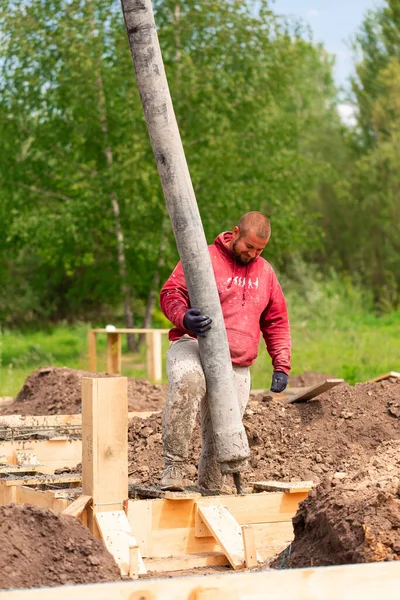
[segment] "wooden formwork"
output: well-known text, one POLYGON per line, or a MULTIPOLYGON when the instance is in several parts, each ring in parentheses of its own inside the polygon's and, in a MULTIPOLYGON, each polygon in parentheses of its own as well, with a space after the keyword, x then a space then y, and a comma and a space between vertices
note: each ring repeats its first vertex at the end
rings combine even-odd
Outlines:
MULTIPOLYGON (((159 574, 198 567, 230 565, 235 569, 257 566, 290 544, 293 536, 292 519, 300 501, 307 497, 307 484, 286 486, 285 492, 267 492, 236 496, 230 495, 205 497, 198 494, 171 494, 162 499, 128 500, 126 377, 83 380, 82 450, 82 483, 79 476, 43 476, 34 469, 23 472, 23 467, 8 467, 8 476, 0 481, 0 502, 27 502, 79 517, 95 536, 100 537, 116 559, 124 578, 134 579, 147 572, 159 574)), ((387 600, 397 600, 400 563, 377 563, 365 565, 282 571, 268 571, 166 579, 146 579, 135 582, 6 591, 1 593, 5 600, 47 600, 56 596, 59 600, 70 600, 81 597, 102 600, 166 599, 207 600, 267 598, 271 600, 282 600, 295 595, 297 600, 352 600, 362 596, 364 600, 374 600, 379 595, 387 600)), ((256 482, 257 489, 276 489, 275 482, 256 482)), ((80 417, 74 416, 69 425, 77 422, 80 417)))
MULTIPOLYGON (((82 461, 82 414, 73 415, 56 415, 34 416, 14 415, 0 416, 0 471, 1 465, 18 466, 28 466, 32 470, 36 469, 42 473, 53 474, 57 469, 74 468, 82 461)), ((145 418, 155 413, 153 411, 128 413, 128 419, 136 417, 145 418)))
POLYGON ((2 600, 74 600, 81 598, 87 600, 287 600, 291 598, 298 600, 373 600, 380 598, 387 600, 399 600, 400 562, 381 563, 285 570, 275 570, 217 575, 166 578, 160 579, 147 579, 138 581, 55 587, 25 590, 9 590, 1 592, 2 600))

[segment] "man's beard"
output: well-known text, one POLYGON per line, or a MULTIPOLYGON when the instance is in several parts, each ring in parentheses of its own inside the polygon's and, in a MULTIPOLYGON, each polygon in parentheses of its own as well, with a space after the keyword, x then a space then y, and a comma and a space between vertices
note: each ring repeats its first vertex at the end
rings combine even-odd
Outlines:
POLYGON ((241 265, 246 266, 250 264, 255 260, 254 258, 250 258, 246 260, 243 260, 240 253, 237 252, 237 245, 240 240, 239 239, 232 243, 232 251, 234 255, 235 259, 236 262, 241 265))

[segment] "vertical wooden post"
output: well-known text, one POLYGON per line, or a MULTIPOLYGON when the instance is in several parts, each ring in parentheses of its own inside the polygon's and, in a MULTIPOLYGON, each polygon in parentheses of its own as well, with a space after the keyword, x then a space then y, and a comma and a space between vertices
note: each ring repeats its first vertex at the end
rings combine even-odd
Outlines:
POLYGON ((97 372, 97 353, 96 334, 93 330, 89 330, 88 333, 88 370, 91 372, 97 372))
POLYGON ((92 507, 88 509, 88 525, 93 534, 99 536, 99 532, 93 516, 98 512, 105 512, 123 509, 124 502, 128 497, 128 442, 127 438, 128 424, 127 378, 122 376, 117 378, 82 378, 82 493, 93 498, 92 507))
POLYGON ((257 554, 255 540, 254 527, 245 524, 242 528, 242 535, 243 539, 244 549, 245 564, 246 568, 253 568, 258 565, 257 554))
POLYGON ((107 372, 113 374, 121 374, 121 334, 117 332, 107 332, 107 372))
POLYGON ((162 335, 160 331, 154 330, 146 334, 146 345, 147 367, 147 373, 149 380, 158 383, 162 381, 162 335))

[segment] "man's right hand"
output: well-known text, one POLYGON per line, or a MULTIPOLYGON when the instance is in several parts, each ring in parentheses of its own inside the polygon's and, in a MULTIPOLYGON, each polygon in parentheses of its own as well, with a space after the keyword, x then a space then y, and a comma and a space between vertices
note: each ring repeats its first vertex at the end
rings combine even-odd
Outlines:
POLYGON ((211 329, 212 319, 205 315, 201 313, 200 309, 194 308, 190 308, 185 314, 183 320, 183 324, 185 328, 193 333, 199 337, 205 337, 205 333, 211 329))

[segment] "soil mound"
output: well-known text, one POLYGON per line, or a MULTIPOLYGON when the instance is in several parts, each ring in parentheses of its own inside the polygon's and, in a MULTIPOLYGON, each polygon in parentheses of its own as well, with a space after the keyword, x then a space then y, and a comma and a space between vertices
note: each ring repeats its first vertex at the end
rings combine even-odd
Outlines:
POLYGON ((275 560, 272 566, 289 568, 400 560, 400 441, 384 443, 378 450, 375 457, 360 471, 341 481, 328 480, 310 492, 308 498, 301 503, 299 510, 293 520, 295 537, 290 554, 286 551, 275 560))
MULTIPOLYGON (((81 381, 83 377, 110 377, 108 373, 94 373, 62 367, 42 367, 29 375, 12 405, 1 408, 0 414, 46 415, 51 414, 74 414, 81 405, 81 381)), ((163 406, 166 393, 166 386, 154 385, 147 381, 128 378, 128 396, 129 410, 143 410, 158 410, 163 406)))
MULTIPOLYGON (((400 401, 400 380, 391 380, 377 383, 349 385, 343 384, 323 394, 310 403, 290 404, 262 395, 250 399, 244 418, 244 423, 251 449, 251 470, 244 475, 247 481, 271 479, 282 480, 312 480, 317 483, 339 471, 350 472, 368 461, 380 444, 385 441, 400 439, 400 422, 396 416, 400 401)), ((162 465, 162 440, 161 413, 145 419, 132 419, 129 424, 129 449, 131 482, 151 485, 158 484, 162 465)), ((186 475, 192 484, 196 479, 198 458, 200 451, 200 431, 197 423, 190 447, 186 475)))
POLYGON ((0 507, 0 546, 2 550, 0 554, 0 588, 4 589, 115 581, 120 580, 120 574, 117 565, 100 540, 96 540, 77 518, 64 515, 57 515, 45 509, 29 505, 10 505, 0 507))

